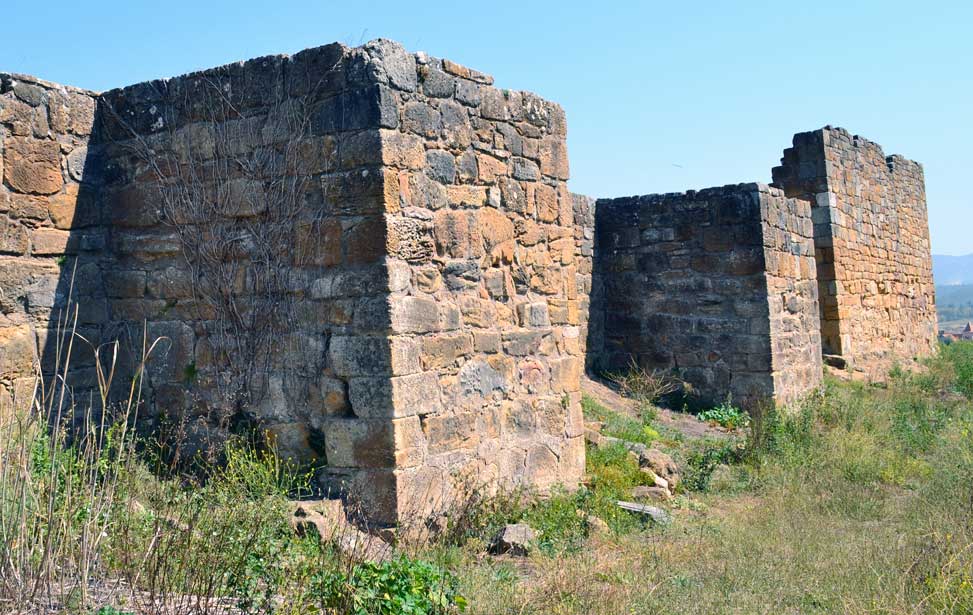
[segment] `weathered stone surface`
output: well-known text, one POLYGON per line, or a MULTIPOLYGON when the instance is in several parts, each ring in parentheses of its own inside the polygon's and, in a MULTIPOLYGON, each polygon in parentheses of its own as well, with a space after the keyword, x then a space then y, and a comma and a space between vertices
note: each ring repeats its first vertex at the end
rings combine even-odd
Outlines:
POLYGON ((654 448, 648 448, 639 452, 639 462, 640 466, 652 470, 656 475, 665 480, 669 488, 675 488, 678 484, 680 480, 680 472, 678 467, 671 456, 654 448))
POLYGON ((494 538, 490 546, 490 552, 499 555, 505 554, 515 556, 527 556, 535 545, 537 538, 537 532, 527 524, 521 523, 506 525, 494 538))
POLYGON ((328 421, 324 429, 327 462, 330 466, 341 468, 390 468, 394 462, 394 447, 391 423, 387 421, 346 418, 328 421))
POLYGON ((329 350, 329 364, 334 373, 343 377, 349 377, 365 375, 380 375, 387 374, 391 363, 390 349, 388 339, 383 337, 336 336, 331 339, 329 350))
POLYGON ((5 140, 3 152, 4 160, 4 182, 17 192, 43 195, 52 194, 60 190, 64 183, 61 168, 61 158, 59 145, 54 141, 15 137, 5 140))
POLYGON ((69 173, 72 179, 78 182, 84 181, 86 164, 88 159, 88 147, 78 147, 71 151, 67 157, 67 165, 69 173))
POLYGON ((669 490, 663 487, 657 486, 638 486, 632 489, 631 497, 637 500, 646 500, 663 502, 668 501, 671 497, 669 490))
POLYGON ((456 176, 456 171, 455 158, 448 151, 442 150, 428 150, 426 153, 426 172, 429 177, 443 184, 451 184, 456 176))
POLYGON ((365 378, 353 377, 348 380, 349 396, 352 411, 356 416, 364 418, 395 418, 436 413, 442 410, 439 380, 434 372, 425 372, 411 375, 375 378, 365 378))
POLYGON ((381 140, 380 145, 383 163, 389 165, 406 169, 421 169, 425 163, 426 154, 422 139, 417 136, 390 130, 383 130, 380 132, 381 140))
POLYGON ((422 345, 422 361, 424 369, 431 370, 452 367, 473 353, 472 336, 467 332, 458 332, 424 337, 422 345))
POLYGON ((68 231, 52 229, 37 229, 31 233, 31 254, 38 256, 55 256, 65 254, 73 250, 71 244, 72 235, 68 231))
POLYGON ((393 87, 410 92, 415 91, 417 84, 417 77, 416 62, 414 56, 406 51, 400 43, 385 39, 377 39, 366 44, 364 48, 371 56, 374 64, 380 72, 384 74, 393 87))
POLYGON ((353 562, 366 561, 378 563, 386 561, 391 557, 393 552, 391 546, 379 537, 362 531, 349 522, 343 502, 338 498, 328 500, 307 500, 294 503, 294 508, 289 524, 300 537, 312 536, 323 542, 332 544, 344 557, 353 562))
POLYGON ((13 326, 0 324, 0 375, 10 379, 20 376, 26 376, 33 373, 35 362, 35 341, 29 325, 25 324, 13 326))
MULTIPOLYGON (((680 193, 598 201, 594 212, 595 242, 602 250, 594 254, 590 323, 588 337, 588 362, 597 369, 625 369, 631 357, 637 356, 641 366, 649 370, 678 371, 680 378, 691 384, 700 405, 717 404, 729 395, 739 403, 770 396, 783 403, 791 402, 818 385, 822 379, 812 236, 808 232, 808 212, 798 200, 786 198, 781 191, 756 183, 680 193), (781 294, 793 296, 795 312, 786 318, 767 299, 781 294), (806 264, 783 272, 771 265, 783 259, 806 264)), ((591 212, 582 223, 591 224, 591 212)))
POLYGON ((0 253, 19 255, 27 253, 29 244, 27 230, 20 224, 16 221, 0 215, 0 253))
POLYGON ((392 327, 395 332, 408 333, 420 333, 437 331, 440 327, 440 316, 438 304, 434 300, 420 297, 407 296, 403 297, 393 297, 391 301, 391 317, 392 327))
POLYGON ((649 518, 654 522, 659 525, 665 526, 671 524, 671 517, 668 512, 660 508, 652 506, 629 502, 619 501, 618 506, 624 510, 643 515, 649 518))
POLYGON ((101 220, 97 202, 95 196, 88 192, 80 190, 78 183, 70 182, 65 186, 63 191, 50 196, 47 200, 47 208, 51 222, 56 228, 65 230, 90 227, 97 225, 101 220))
MULTIPOLYGON (((806 223, 806 233, 814 236, 822 338, 824 353, 841 356, 851 368, 878 379, 885 378, 893 365, 910 365, 935 351, 937 321, 923 168, 919 164, 899 156, 886 156, 879 145, 838 128, 826 127, 820 130, 796 134, 791 148, 785 150, 781 166, 773 169, 774 184, 808 203, 812 220, 806 223)), ((786 304, 781 310, 783 327, 788 327, 792 307, 790 297, 785 296, 786 304)), ((775 264, 783 276, 796 266, 793 262, 783 258, 775 264)))

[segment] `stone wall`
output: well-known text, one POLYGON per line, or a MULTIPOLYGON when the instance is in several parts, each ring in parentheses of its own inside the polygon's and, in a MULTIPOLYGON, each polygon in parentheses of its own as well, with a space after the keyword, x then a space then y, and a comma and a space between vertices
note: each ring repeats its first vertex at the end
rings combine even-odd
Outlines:
POLYGON ((67 379, 78 400, 89 399, 96 386, 93 345, 120 342, 119 374, 132 375, 147 338, 161 340, 149 363, 139 427, 170 442, 183 461, 216 449, 234 432, 265 434, 283 455, 321 468, 321 485, 356 499, 372 522, 391 523, 445 509, 466 480, 494 485, 575 486, 585 468, 579 384, 583 370, 624 369, 632 356, 645 367, 676 371, 695 388, 700 404, 767 396, 788 403, 821 383, 821 348, 874 375, 933 350, 935 317, 922 168, 837 128, 799 134, 774 174, 779 189, 751 183, 675 194, 600 200, 569 194, 565 112, 532 94, 497 89, 488 75, 378 39, 354 50, 335 43, 289 56, 272 56, 98 94, 0 73, 0 406, 32 384, 36 356, 48 381, 67 361, 61 336, 68 314, 78 333, 67 379))
POLYGON ((809 206, 799 201, 785 198, 781 191, 757 184, 745 184, 684 193, 601 200, 597 201, 593 305, 588 352, 595 370, 623 370, 633 357, 644 368, 674 371, 693 387, 697 403, 719 403, 728 395, 739 401, 768 396, 787 403, 820 383, 820 343, 815 330, 817 307, 809 206))
POLYGON ((828 128, 796 135, 791 148, 785 150, 781 166, 774 169, 774 182, 791 195, 812 201, 824 351, 871 377, 884 377, 895 363, 908 364, 935 351, 936 315, 923 172, 921 166, 900 156, 885 156, 880 146, 838 128, 828 128))
POLYGON ((595 229, 596 199, 573 193, 574 209, 574 222, 575 254, 580 304, 579 308, 581 321, 580 338, 585 358, 586 368, 590 368, 588 345, 594 340, 594 348, 603 347, 603 338, 601 327, 603 319, 592 319, 591 316, 603 310, 600 301, 604 294, 593 285, 597 281, 593 275, 594 256, 596 251, 595 238, 595 229))
MULTIPOLYGON (((35 360, 57 336, 48 334, 50 321, 66 316, 67 294, 59 285, 61 269, 67 255, 103 250, 105 237, 94 228, 99 220, 97 199, 93 189, 93 174, 88 172, 88 143, 94 123, 95 103, 94 93, 45 82, 28 76, 0 73, 0 282, 0 399, 0 406, 10 402, 10 395, 29 396, 34 382, 35 360), (85 214, 76 214, 79 203, 85 214)), ((80 307, 79 317, 84 333, 97 333, 88 324, 98 320, 104 302, 90 301, 80 307)), ((76 368, 90 371, 94 356, 76 352, 76 368)), ((77 271, 77 278, 82 284, 91 272, 83 267, 77 271)))
POLYGON ((229 434, 244 427, 266 433, 282 455, 304 463, 324 465, 337 488, 359 491, 377 521, 394 520, 394 491, 383 476, 396 465, 390 411, 353 399, 359 378, 388 379, 396 365, 409 357, 390 343, 385 218, 389 181, 383 165, 379 128, 397 120, 387 84, 379 84, 368 52, 335 44, 287 56, 270 56, 163 81, 135 85, 105 93, 100 100, 104 127, 99 135, 110 177, 103 190, 112 230, 111 252, 102 263, 115 331, 138 349, 140 322, 146 320, 149 339, 166 338, 161 352, 149 362, 149 401, 142 425, 146 432, 171 434, 184 459, 218 446, 229 434), (218 269, 205 265, 205 257, 217 262, 218 269))
MULTIPOLYGON (((144 337, 163 340, 149 363, 140 427, 173 443, 184 460, 216 449, 234 430, 265 432, 283 455, 322 467, 322 484, 357 499, 372 522, 391 523, 449 505, 457 481, 573 487, 583 474, 584 456, 580 403, 586 275, 578 272, 572 196, 568 193, 564 111, 532 94, 494 89, 491 77, 447 61, 409 53, 390 41, 375 41, 355 50, 336 44, 287 56, 273 56, 108 92, 97 98, 99 125, 86 160, 99 182, 59 235, 70 246, 95 235, 78 256, 73 295, 82 305, 81 331, 94 343, 122 340, 122 373, 130 373, 138 361, 144 337), (255 326, 273 321, 272 335, 261 344, 241 343, 255 326), (235 358, 255 356, 251 371, 241 376, 235 358)), ((75 259, 55 260, 66 250, 37 252, 44 255, 46 289, 66 298, 75 259)), ((74 369, 68 380, 80 395, 94 386, 92 369, 74 369)), ((70 173, 70 160, 57 158, 58 172, 70 173)), ((72 141, 62 148, 65 157, 80 144, 72 141)), ((56 349, 48 345, 41 354, 53 358, 56 349)))
MULTIPOLYGON (((391 97, 399 112, 397 125, 382 133, 383 154, 398 201, 387 208, 392 327, 391 342, 408 350, 410 360, 392 371, 389 406, 394 409, 399 510, 450 496, 456 475, 485 480, 490 484, 527 484, 545 490, 557 484, 576 485, 585 467, 579 390, 583 358, 581 323, 585 303, 578 286, 572 198, 567 189, 566 124, 563 109, 530 93, 492 88, 493 78, 450 62, 422 55, 406 56, 396 47, 381 48, 385 65, 402 67, 391 97)), ((385 391, 372 383, 363 383, 362 391, 385 391)))
POLYGON ((822 381, 822 353, 811 205, 807 200, 783 197, 779 189, 769 188, 767 197, 761 199, 761 213, 764 253, 764 261, 769 309, 774 388, 778 398, 784 401, 794 400, 818 387, 822 381))

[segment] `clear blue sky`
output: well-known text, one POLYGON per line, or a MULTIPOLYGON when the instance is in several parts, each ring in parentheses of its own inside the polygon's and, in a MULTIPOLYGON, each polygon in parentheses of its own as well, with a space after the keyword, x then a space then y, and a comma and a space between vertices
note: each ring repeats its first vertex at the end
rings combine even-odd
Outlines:
POLYGON ((411 50, 448 58, 494 75, 500 87, 532 90, 565 106, 568 118, 573 190, 598 197, 685 190, 745 181, 770 181, 770 172, 793 133, 834 123, 882 144, 887 154, 900 153, 925 165, 934 253, 973 254, 971 178, 973 167, 973 3, 830 0, 725 2, 579 2, 575 1, 377 2, 358 0, 305 2, 107 1, 80 2, 4 0, 0 70, 28 73, 59 82, 100 90, 271 53, 288 53, 337 40, 352 46, 376 37, 395 38, 411 50))

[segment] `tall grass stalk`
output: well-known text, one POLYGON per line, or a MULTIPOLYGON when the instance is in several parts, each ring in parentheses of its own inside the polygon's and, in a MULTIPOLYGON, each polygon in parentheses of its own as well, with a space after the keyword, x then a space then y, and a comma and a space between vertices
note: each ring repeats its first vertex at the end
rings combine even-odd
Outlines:
POLYGON ((120 481, 134 460, 134 439, 130 433, 141 399, 144 366, 158 343, 144 341, 141 357, 123 399, 114 404, 109 396, 116 377, 118 342, 95 346, 77 332, 77 306, 59 316, 53 343, 53 372, 46 380, 40 357, 35 357, 35 374, 8 399, 0 400, 0 604, 21 611, 39 603, 55 608, 70 602, 86 603, 93 574, 102 567, 101 551, 117 508, 120 481), (97 390, 87 404, 77 404, 69 384, 75 345, 86 346, 93 353, 97 390))

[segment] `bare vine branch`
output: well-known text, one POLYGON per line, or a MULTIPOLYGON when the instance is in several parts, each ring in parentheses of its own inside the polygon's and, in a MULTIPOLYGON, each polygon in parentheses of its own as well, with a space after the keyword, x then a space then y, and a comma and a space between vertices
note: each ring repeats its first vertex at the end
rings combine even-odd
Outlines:
MULTIPOLYGON (((207 337, 217 369, 215 384, 230 413, 244 413, 265 395, 274 346, 286 332, 293 331, 295 316, 292 271, 308 262, 311 242, 297 241, 298 233, 314 232, 321 220, 307 205, 308 185, 312 176, 307 146, 310 129, 312 95, 288 98, 282 90, 266 93, 269 104, 252 110, 236 104, 230 84, 216 76, 202 76, 193 81, 194 88, 168 86, 159 95, 166 103, 158 116, 164 130, 146 137, 130 126, 117 112, 112 116, 129 131, 136 156, 154 182, 160 224, 174 231, 191 278, 193 301, 199 321, 206 323, 207 337), (199 120, 187 122, 182 115, 189 111, 199 120)), ((322 170, 327 171, 331 161, 325 159, 322 170)))

